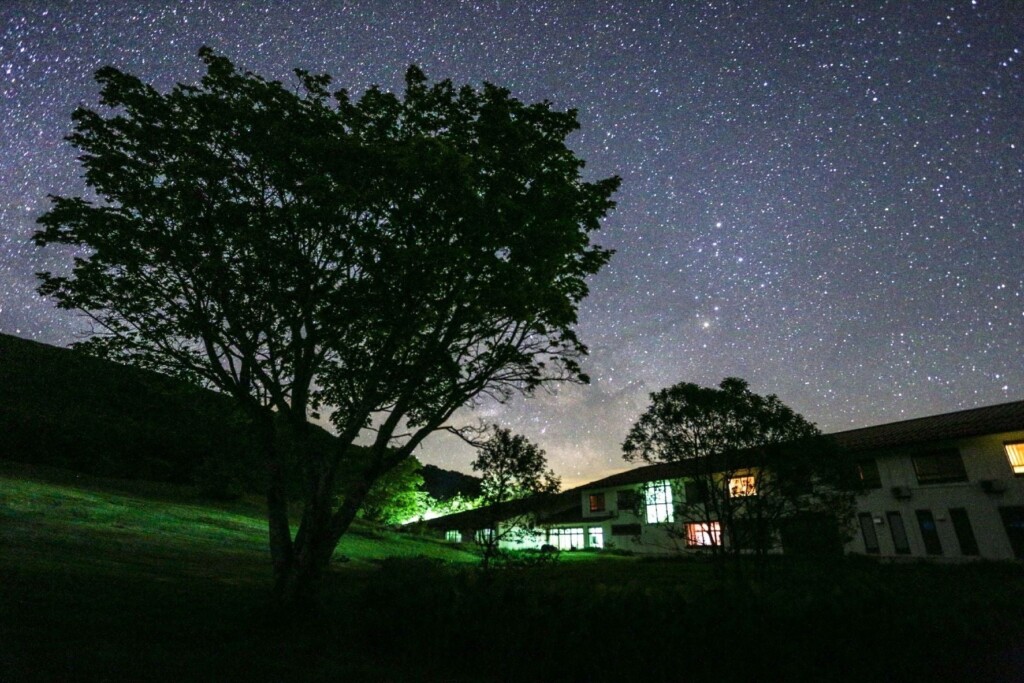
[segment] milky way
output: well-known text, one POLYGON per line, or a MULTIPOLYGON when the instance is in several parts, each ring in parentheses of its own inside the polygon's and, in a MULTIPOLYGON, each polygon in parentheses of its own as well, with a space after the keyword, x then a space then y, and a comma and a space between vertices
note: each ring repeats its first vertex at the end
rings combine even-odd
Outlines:
MULTIPOLYGON (((196 50, 204 43, 263 76, 286 79, 294 66, 333 74, 337 84, 357 92, 373 83, 397 91, 406 65, 418 62, 432 78, 506 86, 520 99, 579 108, 582 129, 570 139, 590 178, 622 175, 622 190, 596 241, 618 251, 609 266, 591 281, 591 294, 582 307, 579 332, 592 351, 586 366, 593 384, 479 409, 475 416, 518 430, 542 446, 564 481, 577 482, 621 467, 620 442, 652 391, 681 380, 714 385, 724 376, 741 376, 759 393, 773 393, 828 431, 1024 398, 1024 2, 721 3, 497 2, 19 2, 7 0, 0 13, 0 331, 51 343, 68 344, 82 328, 81 321, 37 296, 33 273, 65 264, 69 255, 37 250, 29 240, 48 193, 77 194, 85 191, 73 151, 63 140, 75 105, 98 103, 93 71, 110 63, 165 88, 200 77, 196 50)), ((426 462, 465 470, 472 453, 439 436, 420 453, 426 462)))

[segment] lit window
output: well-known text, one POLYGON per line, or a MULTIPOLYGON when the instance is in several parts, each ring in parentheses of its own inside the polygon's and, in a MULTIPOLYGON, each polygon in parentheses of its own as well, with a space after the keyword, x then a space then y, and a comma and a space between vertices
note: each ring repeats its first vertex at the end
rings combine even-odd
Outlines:
POLYGON ((647 483, 645 489, 646 519, 648 524, 670 523, 674 520, 673 503, 671 484, 667 481, 656 481, 647 483))
POLYGON ((600 512, 605 510, 605 493, 598 493, 589 495, 589 508, 590 512, 600 512))
POLYGON ((959 451, 954 448, 913 456, 912 461, 919 484, 931 484, 968 481, 968 478, 959 451))
POLYGON ((743 497, 757 495, 756 478, 754 475, 746 475, 730 478, 728 488, 730 497, 743 497))
POLYGON ((1005 450, 1011 466, 1015 475, 1024 475, 1024 442, 1005 444, 1005 450))
POLYGON ((457 530, 447 530, 445 536, 445 540, 457 543, 461 543, 462 539, 461 536, 461 532, 457 530))
POLYGON ((721 545, 721 528, 719 522, 712 522, 708 523, 689 523, 686 527, 687 546, 692 548, 697 547, 709 547, 721 545))
POLYGON ((477 530, 475 537, 477 543, 484 545, 492 543, 496 540, 496 531, 492 528, 483 529, 477 530))
POLYGON ((584 532, 583 528, 558 528, 549 530, 548 539, 549 544, 561 550, 571 550, 584 547, 584 532))
POLYGON ((603 535, 603 527, 590 527, 588 533, 588 545, 592 548, 604 548, 603 535))

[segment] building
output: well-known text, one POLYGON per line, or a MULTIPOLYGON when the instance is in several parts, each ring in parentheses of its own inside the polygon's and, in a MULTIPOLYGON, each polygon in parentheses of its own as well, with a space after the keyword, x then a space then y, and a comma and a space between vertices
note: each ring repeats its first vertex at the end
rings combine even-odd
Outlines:
POLYGON ((857 499, 857 533, 847 547, 850 552, 889 557, 893 556, 1006 559, 1024 559, 1024 401, 1015 402, 848 431, 833 435, 839 444, 855 456, 858 473, 866 489, 857 499))
MULTIPOLYGON (((831 439, 852 459, 863 488, 856 498, 855 529, 845 551, 882 557, 1024 559, 1024 401, 931 416, 832 434, 831 439)), ((470 511, 431 520, 427 525, 454 541, 470 542, 483 528, 485 519, 526 519, 536 533, 519 544, 538 547, 545 543, 563 550, 616 548, 641 553, 699 552, 712 545, 731 545, 717 522, 680 518, 680 503, 694 494, 690 489, 691 462, 650 465, 629 470, 569 490, 539 503, 518 500, 499 511, 470 511)), ((778 550, 805 547, 807 539, 820 533, 820 527, 792 525, 779 534, 778 550)), ((733 474, 728 486, 732 496, 757 495, 754 477, 733 474)))

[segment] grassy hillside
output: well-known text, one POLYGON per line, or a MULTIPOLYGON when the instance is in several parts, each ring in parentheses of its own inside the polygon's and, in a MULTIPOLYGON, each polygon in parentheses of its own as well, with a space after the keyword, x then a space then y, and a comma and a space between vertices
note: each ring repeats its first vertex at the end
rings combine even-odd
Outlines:
MULTIPOLYGON (((262 509, 257 500, 197 505, 193 491, 171 485, 97 478, 71 472, 0 462, 0 629, 0 680, 199 680, 274 679, 273 671, 288 671, 292 665, 277 651, 263 652, 269 641, 253 638, 254 624, 268 620, 270 568, 262 509)), ((357 523, 338 548, 331 580, 339 596, 362 585, 368 572, 386 558, 418 557, 440 562, 467 563, 477 558, 442 542, 379 530, 357 523)))
POLYGON ((0 460, 14 460, 66 467, 93 474, 184 483, 190 479, 199 463, 214 456, 249 465, 249 442, 238 416, 229 399, 158 374, 101 360, 70 350, 0 334, 0 435, 0 460))
MULTIPOLYGON (((187 484, 199 480, 215 494, 246 487, 260 492, 262 465, 253 457, 250 439, 242 419, 229 398, 162 375, 84 355, 76 351, 0 334, 0 460, 50 465, 96 475, 187 484)), ((448 498, 456 492, 478 493, 479 478, 431 467, 424 469, 425 489, 436 498, 448 498)), ((328 449, 332 436, 316 427, 312 437, 315 448, 328 449)))
POLYGON ((324 587, 322 611, 302 620, 290 619, 270 607, 268 560, 258 502, 196 506, 191 492, 168 485, 106 480, 65 472, 0 463, 0 681, 184 680, 251 681, 311 680, 486 681, 550 680, 627 681, 874 680, 1019 681, 1024 669, 1024 571, 1019 564, 952 566, 910 564, 889 566, 865 561, 781 561, 767 582, 744 586, 717 577, 707 563, 578 554, 572 562, 480 576, 470 555, 443 543, 359 526, 343 541, 324 587))

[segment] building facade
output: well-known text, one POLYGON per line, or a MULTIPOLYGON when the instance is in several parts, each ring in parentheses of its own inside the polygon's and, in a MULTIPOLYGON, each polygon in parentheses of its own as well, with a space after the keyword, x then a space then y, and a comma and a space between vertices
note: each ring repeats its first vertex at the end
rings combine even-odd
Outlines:
MULTIPOLYGON (((851 460, 859 480, 854 525, 844 551, 886 558, 916 558, 1024 560, 1024 401, 1020 401, 831 434, 833 441, 851 460)), ((519 539, 517 547, 553 546, 562 550, 617 549, 646 554, 698 553, 735 543, 716 520, 695 518, 682 512, 694 494, 691 462, 652 465, 629 470, 567 491, 536 506, 529 519, 534 533, 519 539)), ((479 511, 471 511, 429 521, 430 526, 464 542, 481 532, 479 511)), ((773 548, 778 551, 810 547, 821 528, 813 524, 781 529, 773 548)), ((757 496, 754 471, 733 473, 727 487, 731 496, 757 496)), ((510 507, 522 520, 522 510, 530 504, 521 501, 510 507)))

